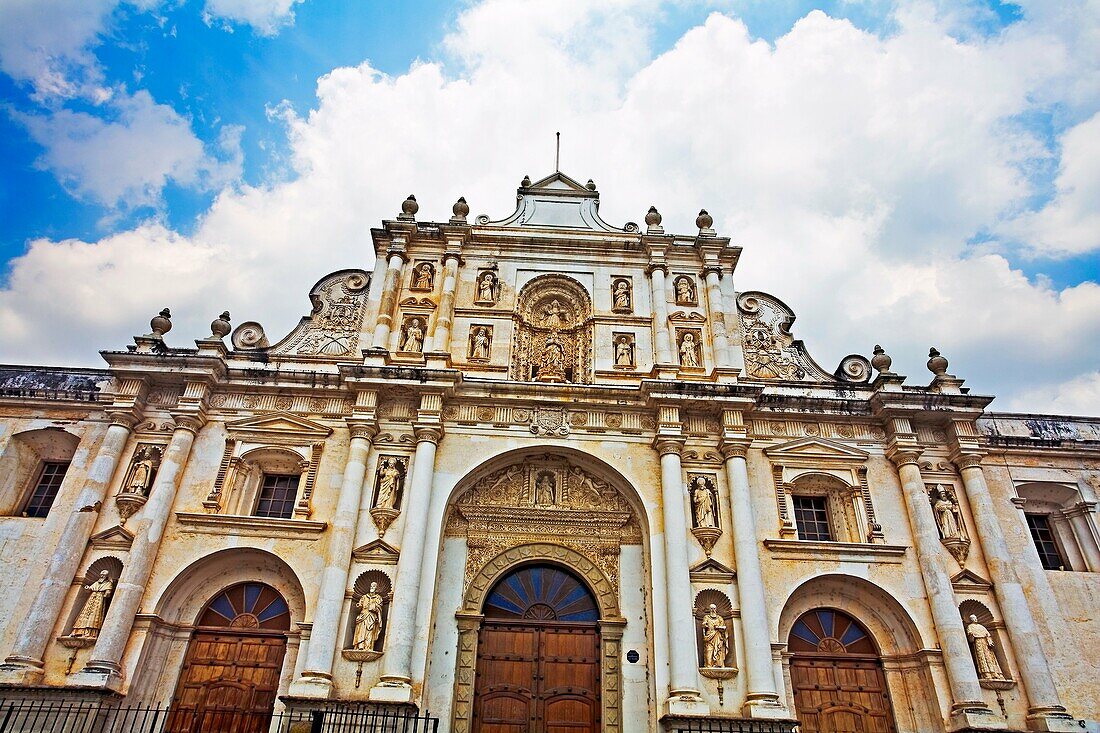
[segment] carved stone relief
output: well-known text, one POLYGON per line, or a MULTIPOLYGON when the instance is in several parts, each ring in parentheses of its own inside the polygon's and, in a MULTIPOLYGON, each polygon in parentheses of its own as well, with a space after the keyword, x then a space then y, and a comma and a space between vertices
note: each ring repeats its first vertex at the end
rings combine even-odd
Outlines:
POLYGON ((474 302, 479 305, 495 305, 499 297, 499 281, 496 274, 493 270, 480 270, 478 274, 476 283, 475 300, 474 302))
POLYGON ((617 369, 632 369, 636 367, 635 348, 635 336, 631 333, 613 333, 614 360, 614 367, 617 369))
POLYGON ((698 293, 695 281, 691 276, 685 275, 679 275, 674 279, 673 283, 675 294, 675 302, 678 305, 691 306, 698 306, 698 293))
POLYGON ((468 348, 468 358, 470 361, 487 362, 491 359, 491 351, 493 327, 488 325, 478 325, 471 326, 471 330, 468 348))
POLYGON ((419 262, 413 267, 411 290, 420 291, 432 291, 434 288, 435 274, 435 268, 433 264, 428 262, 419 262))
POLYGON ((582 285, 571 278, 561 275, 544 275, 531 280, 520 292, 515 315, 516 325, 513 353, 512 378, 522 381, 536 381, 552 383, 591 383, 592 314, 590 297, 582 285))
POLYGON ((425 319, 420 316, 407 316, 404 320, 401 329, 401 336, 400 351, 410 353, 421 353, 424 347, 425 327, 425 319))
POLYGON ((371 512, 372 519, 379 531, 379 538, 383 537, 388 528, 400 513, 400 507, 407 470, 407 457, 382 454, 379 459, 376 475, 376 487, 371 512))
POLYGON ((701 329, 687 328, 685 329, 677 329, 677 341, 680 366, 685 369, 701 369, 703 365, 701 349, 702 343, 701 329))
POLYGON ((327 276, 315 285, 310 294, 314 310, 288 336, 275 346, 270 347, 261 325, 254 322, 245 322, 235 329, 232 338, 233 346, 238 349, 271 349, 271 353, 316 356, 340 357, 356 353, 358 346, 360 327, 371 277, 365 272, 343 270, 327 276))
POLYGON ((612 311, 618 313, 628 314, 633 312, 633 297, 631 281, 627 278, 623 277, 619 277, 612 280, 612 311))

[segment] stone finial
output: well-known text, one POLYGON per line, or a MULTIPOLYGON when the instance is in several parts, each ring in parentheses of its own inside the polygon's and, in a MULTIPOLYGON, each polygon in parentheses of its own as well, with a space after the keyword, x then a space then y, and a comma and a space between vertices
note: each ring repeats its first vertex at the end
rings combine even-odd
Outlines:
POLYGON ((650 206, 648 212, 646 213, 644 221, 650 227, 659 227, 662 221, 662 217, 655 206, 650 206))
POLYGON ((419 206, 414 195, 410 194, 402 203, 401 208, 402 213, 398 217, 399 219, 408 220, 413 220, 419 209, 419 206))
POLYGON ((596 185, 592 179, 588 179, 588 180, 586 184, 586 188, 591 191, 595 191, 596 189, 596 185))
POLYGON ((711 229, 713 224, 713 218, 705 209, 701 209, 695 223, 701 231, 711 229))
POLYGON ((946 376, 949 363, 947 359, 941 355, 936 348, 932 347, 929 351, 929 358, 927 362, 927 368, 937 377, 946 376))
POLYGON ((892 359, 880 345, 876 344, 873 350, 873 355, 871 362, 874 369, 883 374, 889 374, 892 363, 892 359))
POLYGON ((470 208, 464 197, 459 197, 452 208, 453 215, 452 220, 457 221, 465 221, 470 211, 470 208))
POLYGON ((221 339, 230 334, 232 327, 230 321, 230 313, 224 310, 216 319, 212 321, 210 325, 212 338, 221 339))
POLYGON ((154 338, 161 338, 172 329, 170 308, 164 308, 158 315, 153 317, 150 322, 151 334, 154 338))
POLYGON ((529 187, 532 183, 531 179, 529 175, 525 175, 521 182, 521 187, 529 187))

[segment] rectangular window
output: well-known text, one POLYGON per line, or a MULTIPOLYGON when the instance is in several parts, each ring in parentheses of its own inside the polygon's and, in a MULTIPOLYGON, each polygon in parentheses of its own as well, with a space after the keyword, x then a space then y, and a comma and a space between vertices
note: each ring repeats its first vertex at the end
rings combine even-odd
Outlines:
POLYGON ((1050 570, 1063 570, 1068 569, 1064 559, 1056 543, 1050 523, 1049 515, 1043 514, 1024 514, 1043 568, 1050 570))
POLYGON ((828 520, 827 497, 811 496, 793 496, 795 518, 799 538, 804 540, 829 541, 833 539, 828 520))
POLYGON ((265 474, 255 512, 255 516, 278 518, 291 518, 296 497, 297 489, 300 477, 296 475, 265 474))
POLYGON ((23 516, 40 518, 47 516, 55 500, 70 462, 44 462, 34 489, 23 512, 23 516))

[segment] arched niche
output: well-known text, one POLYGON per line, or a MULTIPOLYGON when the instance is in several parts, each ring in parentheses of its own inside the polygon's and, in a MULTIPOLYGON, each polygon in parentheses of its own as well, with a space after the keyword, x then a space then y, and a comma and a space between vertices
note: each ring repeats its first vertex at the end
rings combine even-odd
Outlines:
POLYGON ((106 597, 103 609, 104 617, 109 609, 114 590, 123 570, 123 564, 121 560, 112 556, 105 556, 97 559, 90 564, 82 576, 77 577, 78 587, 64 627, 64 636, 71 638, 75 621, 82 611, 92 592, 87 588, 100 579, 101 574, 105 571, 112 585, 112 593, 106 597))
POLYGON ((573 278, 558 274, 548 274, 534 278, 523 286, 517 299, 512 357, 512 378, 521 381, 536 381, 552 383, 591 383, 592 377, 593 314, 590 294, 583 285, 573 278))
POLYGON ((0 455, 0 515, 19 515, 34 489, 44 465, 48 463, 67 464, 72 460, 81 438, 55 426, 19 432, 11 436, 0 455))
MULTIPOLYGON (((1004 678, 1005 685, 999 685, 1004 687, 1011 686, 1011 674, 1005 644, 1006 636, 1004 623, 996 620, 993 614, 987 606, 981 602, 973 599, 968 599, 959 604, 959 611, 965 629, 971 622, 971 616, 975 617, 978 623, 985 627, 990 633, 994 644, 992 649, 1004 678)), ((978 670, 974 640, 968 637, 968 642, 976 670, 978 670)), ((988 680, 982 680, 983 685, 988 686, 988 680)), ((995 689, 998 685, 992 685, 995 689)))
POLYGON ((392 582, 390 577, 381 570, 374 569, 363 572, 357 577, 352 586, 351 607, 346 628, 343 649, 348 650, 356 650, 381 653, 384 647, 385 638, 389 623, 389 614, 392 597, 392 582), (370 592, 373 584, 375 588, 375 592, 382 597, 381 622, 376 642, 368 648, 357 647, 355 641, 358 616, 361 612, 358 606, 359 601, 370 592))
POLYGON ((736 669, 734 636, 733 635, 733 611, 731 599, 724 592, 714 589, 704 589, 696 595, 694 605, 698 666, 702 668, 736 669), (704 624, 706 618, 711 611, 712 604, 716 613, 723 621, 725 626, 726 652, 719 664, 708 658, 706 635, 704 624))

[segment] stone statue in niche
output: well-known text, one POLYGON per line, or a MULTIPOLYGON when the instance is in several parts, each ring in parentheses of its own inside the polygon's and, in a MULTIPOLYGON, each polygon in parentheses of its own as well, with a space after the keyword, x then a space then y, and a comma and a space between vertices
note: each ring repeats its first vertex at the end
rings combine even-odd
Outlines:
POLYGON ((376 651, 375 647, 381 631, 384 597, 378 593, 378 582, 372 582, 367 593, 363 594, 357 601, 358 614, 356 618, 353 645, 354 649, 376 651))
POLYGON ((691 494, 694 521, 697 528, 716 528, 718 524, 713 488, 704 476, 697 476, 692 479, 691 494))
POLYGON ((148 496, 153 481, 161 459, 161 450, 155 446, 149 445, 144 445, 139 448, 132 466, 129 478, 123 490, 127 492, 148 496))
POLYGON ((471 360, 484 361, 489 361, 490 357, 491 341, 491 332, 489 327, 479 326, 474 329, 471 338, 469 350, 469 357, 471 360))
POLYGON ((375 509, 394 509, 396 505, 398 494, 402 485, 403 477, 402 465, 395 457, 387 457, 382 460, 378 473, 375 509))
POLYGON ((546 471, 539 474, 536 482, 535 491, 535 504, 541 506, 552 506, 556 504, 555 479, 551 472, 546 471))
POLYGON ((616 279, 613 284, 613 311, 617 312, 626 313, 632 312, 632 296, 630 284, 626 279, 616 279))
POLYGON ((414 273, 414 280, 412 290, 431 291, 434 285, 434 268, 432 264, 427 262, 423 262, 416 266, 414 273))
POLYGON ((543 325, 552 328, 558 328, 568 323, 569 317, 569 311, 559 300, 554 299, 543 309, 543 325))
POLYGON ((674 282, 675 296, 675 301, 677 305, 682 305, 693 306, 698 304, 697 293, 694 281, 689 276, 678 276, 674 282))
POLYGON ((615 345, 615 366, 620 367, 631 368, 635 366, 634 345, 628 335, 619 335, 616 340, 615 345))
POLYGON ((114 584, 107 570, 102 570, 95 581, 83 587, 90 592, 82 608, 75 621, 70 635, 74 637, 96 639, 103 624, 108 599, 113 591, 114 584))
POLYGON ((565 358, 563 347, 559 339, 552 333, 546 340, 541 353, 536 381, 545 382, 554 382, 558 383, 566 381, 564 368, 565 358))
POLYGON ((682 337, 679 350, 681 366, 689 368, 700 368, 699 349, 699 345, 693 332, 687 331, 682 337))
POLYGON ((704 668, 721 668, 726 667, 726 660, 729 650, 728 629, 724 618, 718 613, 716 604, 710 604, 709 609, 702 619, 702 630, 704 649, 704 668))
POLYGON ((414 317, 406 321, 404 338, 400 349, 405 352, 416 353, 422 352, 424 338, 423 323, 420 318, 414 317))
POLYGON ((948 540, 955 539, 967 539, 961 518, 960 508, 950 488, 940 485, 936 491, 936 496, 933 501, 933 507, 942 539, 948 540))
POLYGON ((492 305, 496 303, 497 281, 496 277, 492 271, 487 271, 479 275, 475 303, 492 305))
POLYGON ((966 628, 966 633, 972 644, 979 678, 985 680, 1005 680, 1004 675, 994 652, 995 644, 992 635, 986 627, 978 622, 977 616, 972 614, 969 618, 969 623, 966 628))

